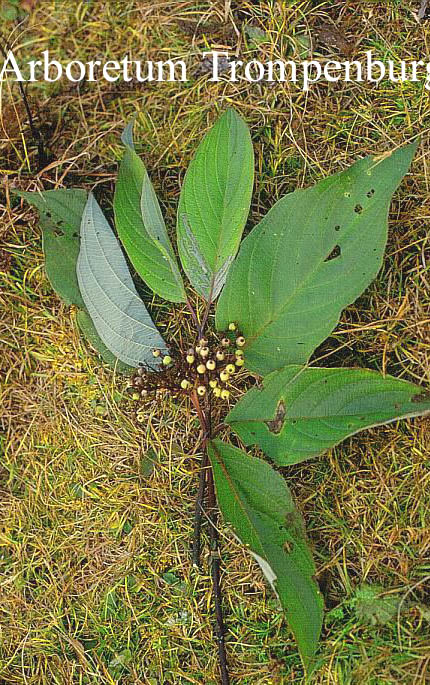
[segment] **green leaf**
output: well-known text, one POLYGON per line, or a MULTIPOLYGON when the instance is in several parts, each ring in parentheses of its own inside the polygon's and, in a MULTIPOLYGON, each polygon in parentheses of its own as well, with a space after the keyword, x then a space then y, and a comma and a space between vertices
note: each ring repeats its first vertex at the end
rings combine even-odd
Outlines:
POLYGON ((401 601, 398 597, 391 595, 381 596, 384 591, 382 587, 365 584, 355 590, 354 597, 350 602, 353 606, 358 619, 363 623, 369 623, 372 625, 384 625, 389 623, 397 614, 402 605, 401 601))
POLYGON ((416 416, 430 412, 430 395, 414 384, 372 371, 359 369, 307 368, 294 365, 272 373, 264 381, 263 389, 252 388, 230 412, 226 420, 246 445, 256 444, 279 465, 283 466, 297 463, 320 454, 356 432, 401 418, 416 416))
POLYGON ((240 541, 249 547, 277 595, 286 613, 286 617, 296 639, 303 662, 307 670, 311 671, 322 622, 323 601, 314 578, 315 569, 305 536, 303 521, 292 500, 291 494, 282 477, 266 463, 220 441, 216 440, 209 443, 208 450, 213 470, 218 502, 224 517, 232 526, 240 541))
POLYGON ((217 308, 216 322, 218 330, 225 330, 230 322, 236 322, 246 338, 245 360, 249 369, 262 375, 289 364, 303 364, 337 324, 341 311, 358 297, 377 274, 381 265, 387 237, 387 218, 391 197, 408 168, 416 148, 414 144, 402 147, 379 161, 371 157, 360 160, 347 170, 326 178, 310 189, 296 191, 279 200, 246 238, 231 269, 217 308))
POLYGON ((183 267, 192 285, 199 294, 209 301, 214 300, 224 285, 228 270, 236 254, 249 211, 253 186, 254 168, 253 147, 247 125, 233 109, 229 109, 219 119, 200 144, 186 174, 180 195, 177 226, 179 253, 183 267))
POLYGON ((84 307, 76 276, 76 264, 79 252, 79 237, 81 218, 87 199, 87 191, 80 189, 59 189, 41 192, 35 192, 13 191, 17 195, 23 198, 39 210, 40 218, 40 224, 43 234, 43 249, 45 260, 45 271, 54 290, 68 305, 73 304, 79 307, 84 307))
POLYGON ((136 271, 155 293, 169 301, 180 302, 187 300, 183 283, 157 198, 143 162, 135 152, 133 146, 132 130, 133 122, 130 122, 124 132, 122 138, 125 148, 119 171, 114 199, 115 222, 119 237, 136 271))
POLYGON ((136 367, 140 364, 154 365, 152 351, 155 347, 166 351, 164 342, 136 290, 128 269, 127 263, 117 240, 94 197, 90 194, 83 214, 81 226, 81 247, 77 264, 77 271, 79 286, 86 306, 99 336, 110 351, 119 359, 130 366, 136 367))

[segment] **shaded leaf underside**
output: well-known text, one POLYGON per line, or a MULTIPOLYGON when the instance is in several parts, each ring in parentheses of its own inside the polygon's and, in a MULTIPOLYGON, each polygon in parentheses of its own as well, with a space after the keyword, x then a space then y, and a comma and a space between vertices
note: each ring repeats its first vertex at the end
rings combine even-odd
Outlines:
POLYGON ((126 261, 120 246, 94 197, 90 194, 82 219, 81 230, 81 247, 77 265, 78 282, 84 301, 98 333, 104 343, 117 358, 129 365, 136 367, 140 364, 154 366, 153 348, 166 350, 164 342, 136 290, 130 275, 126 261))

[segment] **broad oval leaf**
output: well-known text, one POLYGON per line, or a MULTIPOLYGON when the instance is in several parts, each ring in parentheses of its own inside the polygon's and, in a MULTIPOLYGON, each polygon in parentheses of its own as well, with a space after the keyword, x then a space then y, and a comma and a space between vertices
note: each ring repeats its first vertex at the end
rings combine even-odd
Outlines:
POLYGON ((59 189, 40 192, 13 191, 17 195, 23 198, 39 210, 40 218, 40 224, 43 236, 43 248, 46 274, 55 292, 69 305, 73 304, 83 308, 84 304, 77 281, 76 264, 79 252, 79 236, 81 219, 87 199, 87 192, 82 189, 59 189))
POLYGON ((133 149, 132 128, 133 122, 129 123, 123 134, 122 139, 126 147, 120 166, 114 197, 114 209, 116 226, 119 237, 136 271, 152 290, 165 299, 174 302, 186 301, 186 296, 182 279, 157 198, 143 162, 133 149))
POLYGON ((262 460, 249 456, 239 449, 229 446, 218 439, 209 443, 208 450, 213 470, 218 504, 227 522, 231 524, 240 541, 247 546, 260 565, 272 587, 278 596, 298 645, 302 660, 308 672, 312 670, 313 661, 321 628, 323 604, 322 598, 314 578, 315 568, 306 539, 303 522, 300 514, 295 507, 289 490, 281 476, 262 460))
POLYGON ((243 242, 239 253, 231 269, 217 307, 216 322, 218 330, 225 330, 230 322, 237 322, 246 338, 246 363, 249 369, 262 375, 289 364, 303 364, 337 324, 341 311, 359 296, 379 271, 387 239, 387 217, 391 197, 408 168, 416 148, 414 144, 403 147, 378 161, 371 157, 360 160, 348 169, 325 179, 309 189, 296 191, 279 200, 243 242))
POLYGON ((226 420, 246 445, 256 444, 280 466, 291 465, 322 453, 351 435, 365 429, 401 418, 417 416, 430 412, 430 393, 423 393, 423 389, 411 383, 372 371, 359 369, 312 368, 293 365, 272 373, 265 378, 261 390, 254 388, 247 392, 229 414, 226 420))
POLYGON ((228 270, 236 254, 249 211, 254 177, 254 162, 252 142, 247 125, 233 109, 229 109, 219 119, 202 141, 186 173, 179 200, 177 223, 178 247, 183 268, 196 291, 209 302, 216 298, 225 282, 228 270))
POLYGON ((153 349, 157 348, 166 351, 165 344, 136 290, 128 269, 127 263, 117 240, 94 197, 90 194, 83 214, 81 226, 81 246, 77 266, 78 280, 83 299, 99 336, 110 351, 119 359, 130 366, 136 367, 140 364, 154 365, 153 349))

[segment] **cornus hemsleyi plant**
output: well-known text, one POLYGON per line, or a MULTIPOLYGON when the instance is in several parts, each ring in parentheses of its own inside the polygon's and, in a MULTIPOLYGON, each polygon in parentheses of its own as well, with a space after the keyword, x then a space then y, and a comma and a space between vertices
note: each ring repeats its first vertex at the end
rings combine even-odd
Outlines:
POLYGON ((130 391, 140 406, 138 416, 145 418, 145 407, 166 392, 190 402, 202 425, 202 461, 196 507, 193 558, 199 564, 201 522, 208 519, 220 665, 222 683, 229 683, 221 606, 216 504, 235 536, 250 550, 280 601, 308 675, 316 668, 315 655, 322 622, 323 602, 302 520, 282 475, 272 466, 285 467, 319 455, 351 435, 369 427, 430 412, 430 396, 418 385, 360 368, 319 368, 308 360, 336 326, 342 309, 354 301, 379 273, 387 238, 387 218, 391 198, 409 167, 417 145, 410 144, 376 158, 368 157, 306 189, 293 192, 280 199, 240 243, 250 207, 254 172, 253 149, 247 125, 232 108, 224 113, 201 142, 182 183, 177 214, 177 244, 180 263, 191 287, 189 295, 157 199, 143 163, 134 148, 131 122, 122 136, 124 149, 113 200, 116 236, 92 193, 74 189, 20 194, 40 210, 47 274, 58 295, 76 307, 79 328, 107 363, 131 376, 130 391), (140 278, 161 298, 188 307, 195 334, 183 349, 162 338, 135 286, 123 250, 140 278), (254 385, 232 406, 245 380, 254 385), (224 436, 231 428, 230 442, 217 438, 222 427, 224 436), (253 456, 248 449, 256 445, 264 456, 253 456))

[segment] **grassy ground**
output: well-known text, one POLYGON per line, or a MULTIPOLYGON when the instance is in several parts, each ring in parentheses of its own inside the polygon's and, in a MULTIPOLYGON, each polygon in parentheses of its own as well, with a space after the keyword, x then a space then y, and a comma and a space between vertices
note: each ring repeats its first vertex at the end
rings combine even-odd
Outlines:
MULTIPOLYGON (((255 146, 257 178, 250 226, 285 192, 343 168, 362 154, 383 152, 421 132, 422 139, 413 167, 391 206, 389 247, 382 272, 363 297, 345 312, 337 331, 318 352, 326 365, 363 365, 426 384, 430 379, 430 323, 428 267, 429 175, 429 94, 422 84, 319 84, 306 95, 292 86, 213 83, 197 75, 188 84, 93 84, 81 89, 67 82, 30 85, 28 95, 35 120, 49 149, 51 166, 38 173, 36 152, 17 84, 1 85, 0 167, 4 182, 1 194, 1 303, 3 456, 0 464, 2 525, 0 536, 0 683, 29 684, 217 683, 209 578, 190 567, 190 538, 197 477, 196 422, 188 407, 168 400, 151 410, 142 426, 136 425, 133 403, 125 393, 125 381, 103 368, 78 337, 72 315, 53 294, 44 274, 39 230, 35 213, 11 198, 10 188, 94 187, 107 198, 112 192, 120 153, 119 135, 127 118, 137 111, 140 149, 172 226, 182 176, 198 140, 224 106, 234 105, 250 123, 255 146), (147 449, 154 449, 159 463, 151 470, 147 449)), ((321 458, 284 472, 306 519, 328 610, 320 651, 317 684, 414 684, 430 682, 430 471, 428 419, 416 419, 361 433, 321 458)), ((258 2, 80 2, 22 2, 16 20, 13 7, 0 30, 21 57, 29 59, 46 48, 61 60, 131 55, 136 59, 182 58, 191 64, 204 48, 227 48, 243 58, 299 58, 311 37, 317 55, 343 59, 373 49, 387 59, 429 59, 429 31, 413 17, 419 1, 258 2), (249 38, 248 25, 265 29, 267 36, 257 49, 249 38)), ((301 683, 302 673, 295 645, 283 619, 255 564, 222 526, 223 578, 229 655, 233 684, 301 683)), ((178 308, 173 317, 162 311, 165 332, 177 339, 189 316, 178 308)))

